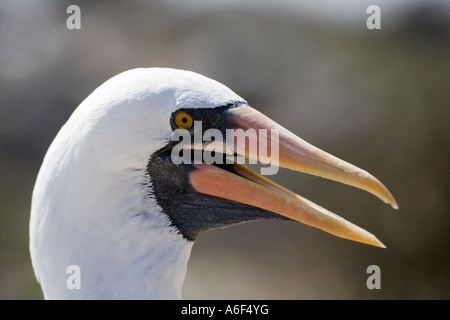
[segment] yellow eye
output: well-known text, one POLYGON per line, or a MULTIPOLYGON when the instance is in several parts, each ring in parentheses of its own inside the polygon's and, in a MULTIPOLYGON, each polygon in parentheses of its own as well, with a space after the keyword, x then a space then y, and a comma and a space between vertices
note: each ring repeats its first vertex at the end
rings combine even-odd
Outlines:
POLYGON ((193 120, 191 116, 184 112, 180 112, 175 116, 174 121, 175 125, 180 128, 185 129, 190 129, 193 125, 193 120))

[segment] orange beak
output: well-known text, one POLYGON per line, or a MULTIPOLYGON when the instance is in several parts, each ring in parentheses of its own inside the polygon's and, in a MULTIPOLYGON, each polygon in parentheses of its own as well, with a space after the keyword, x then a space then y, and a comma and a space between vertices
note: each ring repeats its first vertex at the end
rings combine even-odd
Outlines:
MULTIPOLYGON (((375 195, 396 209, 399 207, 388 189, 378 180, 367 172, 333 156, 311 145, 279 125, 258 111, 248 106, 242 106, 228 110, 229 115, 235 126, 235 135, 223 143, 233 150, 234 154, 266 163, 271 162, 275 165, 323 177, 363 189, 375 195), (238 143, 250 128, 256 133, 257 147, 253 145, 238 143), (265 150, 261 150, 260 145, 266 145, 265 150)), ((189 174, 189 179, 192 186, 198 192, 242 203, 270 211, 325 231, 339 237, 380 247, 385 247, 374 235, 304 198, 237 163, 232 165, 234 173, 216 166, 203 163, 195 165, 196 169, 189 174)), ((204 143, 201 148, 207 148, 212 144, 204 143)), ((217 146, 218 141, 212 142, 217 146)), ((200 148, 197 144, 194 148, 200 148)))

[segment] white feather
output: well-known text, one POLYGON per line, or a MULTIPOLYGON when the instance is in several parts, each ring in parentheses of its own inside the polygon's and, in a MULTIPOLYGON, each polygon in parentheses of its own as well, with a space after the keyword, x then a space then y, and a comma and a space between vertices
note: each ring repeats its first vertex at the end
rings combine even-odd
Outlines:
POLYGON ((146 173, 147 162, 152 153, 166 144, 170 139, 171 134, 170 119, 172 112, 179 108, 215 107, 235 101, 244 101, 222 84, 192 72, 159 68, 131 70, 115 76, 96 89, 76 110, 60 131, 48 150, 39 173, 33 194, 30 224, 30 249, 34 270, 47 299, 179 299, 193 242, 185 240, 170 224, 168 217, 149 194, 151 182, 146 173), (70 275, 66 272, 69 265, 77 265, 80 269, 80 289, 69 289, 66 282, 70 275))

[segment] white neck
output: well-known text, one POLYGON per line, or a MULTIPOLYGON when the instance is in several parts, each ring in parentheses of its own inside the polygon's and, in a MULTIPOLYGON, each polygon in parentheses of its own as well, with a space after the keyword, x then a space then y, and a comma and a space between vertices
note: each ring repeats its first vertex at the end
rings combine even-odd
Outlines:
POLYGON ((63 148, 57 139, 49 150, 40 171, 33 194, 32 209, 30 224, 30 249, 35 272, 44 292, 45 298, 56 299, 180 299, 188 261, 193 243, 186 240, 171 226, 168 218, 149 194, 149 179, 145 174, 145 167, 148 160, 147 153, 123 166, 121 161, 108 162, 95 148, 63 148), (66 282, 76 273, 67 273, 67 268, 72 265, 78 266, 80 271, 80 289, 69 289, 66 282), (98 163, 92 163, 92 159, 97 159, 98 163))

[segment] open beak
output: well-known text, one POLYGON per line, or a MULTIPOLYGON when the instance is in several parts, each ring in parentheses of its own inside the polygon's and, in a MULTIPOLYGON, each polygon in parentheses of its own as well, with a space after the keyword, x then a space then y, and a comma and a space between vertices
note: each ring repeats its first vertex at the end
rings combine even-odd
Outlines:
MULTIPOLYGON (((234 135, 231 140, 227 135, 226 144, 228 148, 232 147, 233 152, 238 155, 283 167, 327 178, 363 189, 377 196, 394 208, 398 208, 396 201, 385 186, 369 173, 331 155, 313 146, 282 127, 275 122, 256 110, 248 106, 242 106, 228 110, 228 115, 234 126, 234 135), (242 142, 249 131, 256 134, 257 146, 242 142)), ((304 198, 239 164, 232 164, 232 170, 226 170, 218 166, 203 163, 195 165, 196 169, 189 174, 190 183, 196 191, 206 194, 242 203, 270 211, 317 228, 339 237, 380 247, 385 247, 374 235, 304 198)), ((209 145, 205 143, 202 148, 209 145)))

